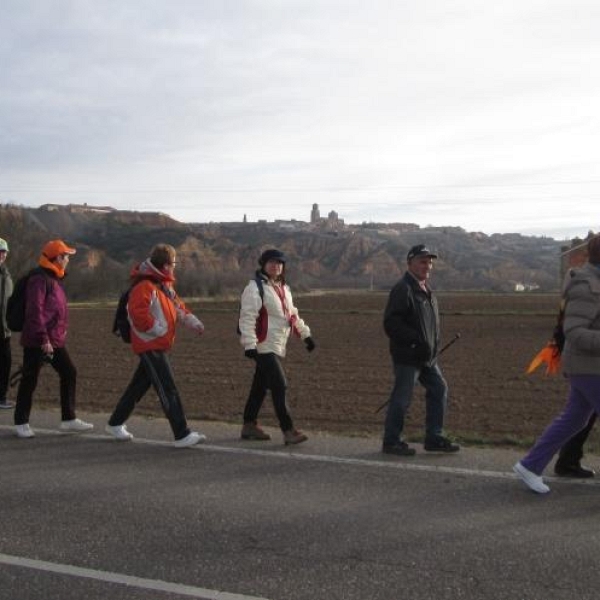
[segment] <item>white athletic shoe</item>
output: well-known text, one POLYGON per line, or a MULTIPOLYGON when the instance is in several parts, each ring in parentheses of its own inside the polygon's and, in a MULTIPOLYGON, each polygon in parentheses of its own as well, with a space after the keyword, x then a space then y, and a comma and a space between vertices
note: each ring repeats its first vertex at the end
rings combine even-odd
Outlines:
POLYGON ((107 424, 105 428, 106 432, 115 438, 120 441, 129 441, 133 439, 133 435, 128 431, 125 425, 121 425, 113 426, 107 424))
POLYGON ((83 432, 92 430, 94 426, 91 424, 77 418, 70 420, 66 421, 62 421, 60 425, 60 430, 67 432, 83 432))
POLYGON ((15 429, 17 437, 25 439, 26 438, 31 438, 35 436, 34 431, 30 427, 28 423, 24 423, 26 424, 16 425, 15 429))
POLYGON ((543 481, 542 477, 525 468, 519 461, 513 466, 513 470, 527 486, 531 490, 539 494, 544 494, 550 492, 550 488, 543 481))
POLYGON ((174 441, 173 444, 176 448, 182 448, 192 446, 197 444, 202 443, 206 440, 206 436, 202 434, 195 432, 191 432, 185 437, 174 441))

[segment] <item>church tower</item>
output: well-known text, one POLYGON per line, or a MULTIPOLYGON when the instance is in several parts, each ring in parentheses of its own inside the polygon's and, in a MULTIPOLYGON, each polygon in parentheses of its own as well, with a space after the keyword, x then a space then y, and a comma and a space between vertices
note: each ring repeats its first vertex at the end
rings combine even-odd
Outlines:
POLYGON ((319 223, 320 219, 320 213, 319 208, 317 203, 314 203, 312 207, 310 222, 313 224, 319 223))

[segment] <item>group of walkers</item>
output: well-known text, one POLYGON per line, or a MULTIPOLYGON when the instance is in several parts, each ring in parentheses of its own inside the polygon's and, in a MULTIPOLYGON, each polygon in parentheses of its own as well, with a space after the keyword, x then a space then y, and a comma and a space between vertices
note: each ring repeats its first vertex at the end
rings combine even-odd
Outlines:
MULTIPOLYGON (((417 452, 403 437, 404 424, 417 382, 425 388, 425 427, 423 447, 426 452, 457 453, 461 447, 443 433, 449 391, 438 361, 440 350, 440 319, 437 301, 428 281, 437 255, 421 243, 408 250, 406 272, 390 292, 383 318, 383 328, 389 340, 394 379, 387 405, 382 446, 383 454, 411 457, 417 452)), ((563 369, 570 383, 568 402, 563 412, 553 421, 526 456, 513 469, 530 489, 541 494, 550 491, 541 474, 555 454, 561 452, 554 471, 557 475, 582 478, 595 476, 593 471, 582 466, 583 445, 600 407, 600 236, 588 241, 588 260, 582 267, 570 270, 563 292, 565 345, 562 353, 563 369)), ((127 311, 133 352, 139 357, 139 364, 110 417, 104 430, 120 442, 134 438, 125 425, 136 405, 153 386, 173 433, 175 447, 184 448, 205 441, 205 436, 189 429, 168 356, 174 342, 177 323, 201 336, 205 330, 202 321, 191 312, 175 291, 176 250, 166 243, 154 246, 149 257, 132 269, 127 311)), ((67 299, 62 284, 70 259, 76 251, 61 240, 52 240, 44 246, 36 269, 31 270, 27 281, 24 323, 20 341, 23 348, 23 366, 15 406, 6 397, 11 368, 11 332, 6 322, 7 302, 14 288, 6 263, 8 243, 0 238, 0 303, 3 336, 0 341, 0 408, 14 409, 15 433, 20 438, 35 437, 29 423, 33 395, 43 363, 51 364, 60 379, 61 431, 84 432, 93 429, 93 425, 75 417, 76 371, 65 345, 68 327, 67 299)), ((258 270, 242 292, 239 319, 240 342, 246 357, 256 364, 244 411, 241 439, 266 442, 271 436, 258 424, 259 413, 269 390, 285 445, 306 442, 307 436, 295 427, 287 402, 287 382, 283 362, 290 335, 299 337, 311 353, 316 346, 309 327, 299 315, 285 276, 287 258, 283 252, 272 247, 260 254, 258 270)))
MULTIPOLYGON (((20 438, 31 438, 36 435, 29 422, 33 396, 42 366, 47 363, 58 373, 60 385, 61 421, 59 429, 66 432, 83 432, 92 430, 94 425, 77 418, 75 413, 77 372, 66 348, 68 324, 68 305, 63 283, 70 257, 77 252, 61 240, 52 240, 44 246, 36 268, 30 271, 26 279, 24 317, 20 340, 23 351, 23 365, 15 405, 7 400, 12 361, 11 348, 11 332, 7 322, 7 307, 14 285, 6 264, 9 243, 0 238, 0 304, 3 342, 0 351, 0 408, 14 409, 15 434, 20 438)), ((149 257, 131 270, 126 314, 130 325, 131 350, 139 357, 139 364, 109 419, 104 431, 119 441, 128 441, 134 438, 125 423, 150 387, 154 387, 173 434, 175 447, 184 448, 205 441, 205 435, 189 429, 168 354, 174 344, 176 327, 179 323, 197 335, 203 335, 205 324, 188 309, 175 290, 176 249, 169 244, 158 244, 153 248, 149 257)), ((309 328, 300 317, 285 279, 286 256, 278 249, 268 249, 260 255, 258 271, 243 292, 239 320, 240 339, 247 357, 255 362, 255 372, 245 408, 241 438, 248 440, 267 440, 271 437, 258 425, 258 415, 266 395, 270 391, 285 445, 307 441, 307 436, 295 428, 286 399, 287 382, 282 362, 291 332, 301 338, 310 353, 316 346, 309 328)))

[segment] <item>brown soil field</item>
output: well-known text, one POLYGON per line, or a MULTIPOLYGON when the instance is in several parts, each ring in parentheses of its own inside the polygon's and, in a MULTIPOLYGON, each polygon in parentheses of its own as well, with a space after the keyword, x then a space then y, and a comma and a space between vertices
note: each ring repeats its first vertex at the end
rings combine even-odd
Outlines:
MULTIPOLYGON (((528 376, 524 369, 552 332, 558 299, 553 295, 519 294, 446 294, 438 294, 442 321, 442 343, 449 341, 457 332, 462 336, 439 359, 450 389, 446 427, 448 434, 468 444, 529 444, 563 406, 568 386, 563 376, 547 376, 542 368, 528 376)), ((377 410, 387 399, 393 379, 387 341, 382 329, 382 315, 388 293, 371 292, 355 293, 346 292, 295 296, 300 313, 311 328, 318 348, 310 355, 298 339, 291 338, 285 363, 289 386, 289 403, 297 426, 302 430, 380 436, 385 412, 377 410)), ((195 337, 181 329, 171 357, 188 418, 240 422, 253 371, 253 363, 244 357, 236 330, 238 301, 201 301, 188 304, 206 325, 205 336, 195 337)), ((110 412, 127 383, 138 361, 127 346, 110 333, 114 307, 72 307, 68 347, 78 370, 78 406, 82 411, 110 412)), ((33 405, 58 406, 58 381, 51 369, 44 367, 33 405)), ((423 435, 424 403, 421 391, 414 397, 405 431, 409 440, 420 441, 423 435)), ((138 407, 138 414, 162 416, 156 396, 151 391, 138 407)), ((269 398, 260 417, 265 425, 277 425, 269 398)), ((17 335, 13 341, 14 365, 21 364, 17 335)))

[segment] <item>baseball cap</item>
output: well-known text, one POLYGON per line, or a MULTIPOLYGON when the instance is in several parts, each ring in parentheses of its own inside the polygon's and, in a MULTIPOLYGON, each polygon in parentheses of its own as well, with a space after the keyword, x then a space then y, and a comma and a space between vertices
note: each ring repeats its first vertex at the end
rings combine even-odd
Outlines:
POLYGON ((0 251, 3 251, 8 252, 9 250, 8 244, 4 239, 0 238, 0 251))
POLYGON ((43 255, 50 260, 52 260, 58 256, 65 254, 72 255, 76 253, 76 249, 67 246, 65 242, 61 240, 52 240, 45 245, 42 251, 43 255))
POLYGON ((419 257, 429 257, 433 259, 437 259, 439 257, 434 253, 429 250, 426 245, 420 244, 412 247, 409 251, 407 255, 407 262, 414 258, 419 257))

